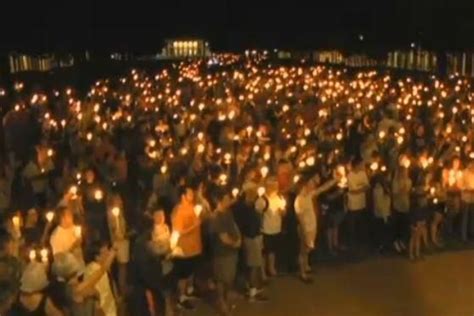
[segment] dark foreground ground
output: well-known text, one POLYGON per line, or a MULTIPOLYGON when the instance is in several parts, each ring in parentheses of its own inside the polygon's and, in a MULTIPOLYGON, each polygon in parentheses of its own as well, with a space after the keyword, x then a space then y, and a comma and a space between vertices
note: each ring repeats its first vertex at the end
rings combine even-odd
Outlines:
MULTIPOLYGON (((314 275, 314 283, 306 286, 292 276, 284 276, 276 279, 268 286, 267 294, 271 299, 268 303, 249 304, 243 299, 237 299, 237 308, 234 315, 243 316, 368 316, 474 316, 474 250, 447 252, 428 255, 424 261, 413 263, 402 257, 382 257, 372 258, 359 263, 348 263, 337 265, 320 265, 314 275)), ((198 310, 185 315, 207 316, 217 314, 207 303, 199 303, 198 310)))

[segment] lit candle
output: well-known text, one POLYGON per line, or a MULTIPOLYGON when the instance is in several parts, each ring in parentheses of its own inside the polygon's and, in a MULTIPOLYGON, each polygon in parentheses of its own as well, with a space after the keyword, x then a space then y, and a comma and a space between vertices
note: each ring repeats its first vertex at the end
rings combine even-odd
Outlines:
POLYGON ((309 166, 314 166, 315 162, 315 158, 312 156, 308 157, 306 160, 306 164, 309 166))
POLYGON ((223 175, 222 173, 219 177, 219 181, 221 182, 221 185, 225 185, 227 182, 227 175, 223 173, 223 175))
POLYGON ((267 166, 263 166, 260 170, 260 172, 263 178, 264 176, 264 178, 268 175, 269 171, 269 168, 267 166))
POLYGON ((160 170, 162 174, 166 174, 167 170, 167 166, 166 165, 162 165, 164 166, 161 166, 160 170))
POLYGON ((47 151, 47 155, 48 157, 52 157, 54 153, 53 149, 48 149, 47 151))
POLYGON ((33 249, 29 251, 29 257, 30 261, 35 261, 36 259, 36 251, 33 249))
POLYGON ((295 184, 299 181, 300 177, 299 175, 295 175, 293 178, 293 181, 295 184))
POLYGON ((21 219, 19 215, 14 215, 16 216, 13 216, 12 220, 15 230, 20 231, 20 227, 21 219))
POLYGON ((48 263, 48 249, 44 248, 40 251, 41 261, 44 263, 48 263))
POLYGON ((74 233, 77 239, 80 239, 82 236, 82 227, 79 225, 75 225, 74 228, 74 233))
POLYGON ((95 189, 94 196, 95 200, 97 201, 101 201, 103 198, 103 194, 102 190, 98 189, 96 191, 95 189))
POLYGON ((114 217, 117 231, 117 233, 120 233, 121 231, 120 219, 119 218, 120 212, 120 208, 116 206, 114 207, 113 207, 111 211, 114 217))
POLYGON ((175 231, 174 230, 171 234, 170 239, 170 246, 173 251, 177 246, 180 236, 179 232, 175 231))
POLYGON ((372 164, 371 162, 370 168, 373 172, 374 171, 378 170, 379 166, 377 162, 373 162, 372 164))
POLYGON ((264 187, 259 187, 257 191, 259 197, 262 197, 265 193, 266 191, 264 187))
POLYGON ((200 204, 196 204, 194 208, 194 210, 196 217, 199 217, 202 212, 203 208, 204 207, 200 204))
POLYGON ((70 194, 74 196, 77 195, 78 191, 78 187, 74 185, 70 187, 69 192, 70 194))
POLYGON ((46 216, 45 216, 49 224, 50 223, 51 223, 54 218, 54 212, 50 211, 46 213, 46 216))
POLYGON ((238 188, 234 188, 232 191, 232 195, 235 199, 237 197, 239 193, 239 189, 238 188))
POLYGON ((336 170, 336 171, 339 175, 341 177, 338 183, 338 186, 342 188, 346 187, 347 186, 347 182, 346 171, 344 167, 345 166, 338 166, 336 170))

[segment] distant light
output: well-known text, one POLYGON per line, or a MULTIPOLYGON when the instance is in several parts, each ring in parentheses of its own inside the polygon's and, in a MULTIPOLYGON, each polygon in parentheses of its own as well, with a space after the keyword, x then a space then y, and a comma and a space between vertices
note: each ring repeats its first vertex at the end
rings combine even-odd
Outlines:
POLYGON ((411 48, 415 48, 415 43, 413 41, 411 44, 411 48))
POLYGON ((361 34, 360 33, 358 37, 360 41, 363 41, 364 39, 364 35, 361 34))

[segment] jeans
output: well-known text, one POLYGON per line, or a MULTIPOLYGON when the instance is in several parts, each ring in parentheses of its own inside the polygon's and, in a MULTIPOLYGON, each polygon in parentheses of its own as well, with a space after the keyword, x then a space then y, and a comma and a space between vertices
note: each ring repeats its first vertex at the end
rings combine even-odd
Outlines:
POLYGON ((393 220, 390 216, 386 221, 382 218, 374 218, 374 238, 375 246, 379 249, 389 249, 393 241, 393 220))
POLYGON ((462 209, 461 212, 461 236, 463 241, 467 241, 469 236, 469 235, 474 236, 474 203, 463 203, 462 209))
POLYGON ((347 230, 348 240, 347 244, 354 250, 356 251, 360 250, 363 244, 367 242, 368 238, 368 218, 367 213, 365 209, 361 210, 353 211, 348 211, 346 216, 347 222, 347 230))
POLYGON ((401 241, 407 244, 409 239, 410 231, 409 213, 407 213, 395 211, 393 220, 394 235, 395 240, 401 241))

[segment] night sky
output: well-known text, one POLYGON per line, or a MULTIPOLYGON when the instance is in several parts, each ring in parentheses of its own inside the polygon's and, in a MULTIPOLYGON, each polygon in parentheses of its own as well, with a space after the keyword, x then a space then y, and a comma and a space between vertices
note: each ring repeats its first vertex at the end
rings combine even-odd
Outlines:
POLYGON ((128 50, 136 52, 157 51, 162 45, 164 38, 176 36, 201 36, 210 40, 212 48, 216 50, 236 50, 246 48, 286 48, 290 49, 323 48, 337 48, 349 50, 382 50, 408 47, 412 41, 430 49, 455 49, 474 48, 474 0, 349 0, 307 1, 293 0, 281 1, 215 0, 160 0, 150 1, 136 0, 111 2, 106 0, 64 0, 54 4, 48 1, 5 1, 9 10, 2 10, 1 24, 2 40, 1 50, 35 50, 39 51, 92 49, 97 51, 128 50), (364 43, 357 42, 358 33, 364 34, 364 43))

